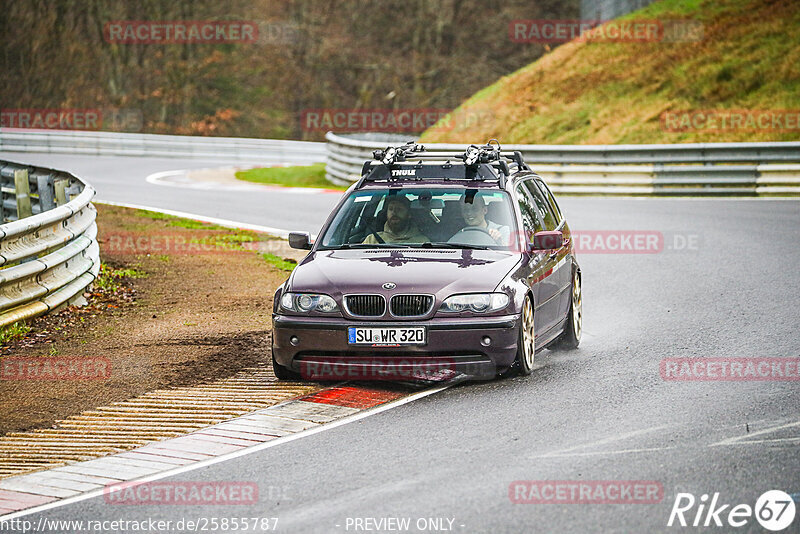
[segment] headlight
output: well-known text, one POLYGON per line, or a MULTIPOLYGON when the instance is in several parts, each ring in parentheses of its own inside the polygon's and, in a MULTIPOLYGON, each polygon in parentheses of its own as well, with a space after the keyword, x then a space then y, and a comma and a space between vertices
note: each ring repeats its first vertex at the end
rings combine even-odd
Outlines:
POLYGON ((439 310, 443 312, 456 313, 466 311, 471 311, 477 313, 483 313, 500 310, 508 306, 510 300, 507 294, 501 293, 483 293, 479 294, 470 294, 454 295, 446 298, 439 310))
POLYGON ((304 313, 315 311, 317 312, 328 313, 337 311, 338 307, 334 299, 328 295, 320 294, 294 293, 286 293, 282 295, 280 303, 282 308, 287 310, 304 313))

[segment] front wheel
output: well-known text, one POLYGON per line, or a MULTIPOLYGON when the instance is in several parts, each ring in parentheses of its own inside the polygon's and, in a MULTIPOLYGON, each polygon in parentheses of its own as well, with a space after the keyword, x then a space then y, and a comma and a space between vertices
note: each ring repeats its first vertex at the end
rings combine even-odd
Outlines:
POLYGON ((283 380, 296 381, 301 379, 301 375, 296 372, 277 363, 273 351, 272 358, 272 366, 274 374, 278 380, 283 380))
POLYGON ((533 305, 529 295, 525 297, 520 318, 520 328, 517 346, 517 354, 512 369, 522 376, 530 375, 533 369, 535 353, 535 343, 534 316, 533 305))
POLYGON ((582 332, 582 298, 581 277, 577 269, 573 271, 573 278, 570 308, 564 332, 558 344, 559 348, 570 349, 576 349, 579 345, 582 332))
POLYGON ((279 380, 296 381, 301 380, 300 374, 293 371, 277 363, 273 356, 272 363, 273 371, 275 375, 279 380))

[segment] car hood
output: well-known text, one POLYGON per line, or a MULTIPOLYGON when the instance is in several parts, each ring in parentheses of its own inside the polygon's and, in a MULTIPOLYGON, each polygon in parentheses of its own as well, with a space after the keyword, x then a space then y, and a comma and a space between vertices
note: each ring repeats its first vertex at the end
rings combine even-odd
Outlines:
POLYGON ((290 279, 290 290, 300 292, 320 292, 339 298, 344 294, 359 293, 386 294, 411 293, 432 294, 441 299, 455 293, 493 291, 502 280, 521 259, 518 253, 491 250, 445 249, 411 250, 407 249, 371 249, 367 250, 324 250, 313 253, 296 267, 290 279), (386 283, 392 283, 397 286, 389 291, 381 287, 386 283))

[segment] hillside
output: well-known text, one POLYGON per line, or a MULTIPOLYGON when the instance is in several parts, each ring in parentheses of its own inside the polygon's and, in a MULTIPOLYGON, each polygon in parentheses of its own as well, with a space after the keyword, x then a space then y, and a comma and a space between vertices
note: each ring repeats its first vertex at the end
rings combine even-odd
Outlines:
POLYGON ((496 137, 504 143, 580 144, 766 141, 800 140, 800 2, 785 0, 662 0, 618 20, 694 20, 702 24, 703 36, 694 42, 569 42, 472 96, 455 111, 462 117, 479 117, 471 123, 454 119, 452 128, 435 126, 421 136, 424 142, 479 142, 496 137), (716 123, 701 114, 705 110, 731 110, 715 114, 716 123), (731 126, 737 113, 742 121, 731 126))
POLYGON ((307 112, 346 110, 451 110, 489 81, 526 65, 546 51, 542 45, 522 46, 503 38, 509 21, 522 18, 576 18, 580 0, 511 0, 488 4, 474 0, 228 0, 149 0, 143 3, 124 0, 38 0, 6 3, 0 21, 2 48, 0 55, 0 110, 102 110, 102 130, 177 134, 322 140, 328 126, 317 127, 304 121, 307 112), (258 39, 227 42, 135 41, 132 26, 166 36, 166 21, 181 23, 196 21, 240 21, 258 28, 258 39))

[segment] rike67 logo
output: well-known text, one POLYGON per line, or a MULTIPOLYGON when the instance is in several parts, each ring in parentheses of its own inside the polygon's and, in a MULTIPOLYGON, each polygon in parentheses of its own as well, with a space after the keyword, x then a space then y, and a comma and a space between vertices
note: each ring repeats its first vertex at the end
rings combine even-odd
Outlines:
POLYGON ((669 518, 667 526, 720 527, 726 526, 735 528, 747 525, 755 518, 761 527, 769 531, 780 531, 785 529, 793 523, 795 517, 796 509, 794 501, 790 495, 780 490, 771 490, 764 493, 757 499, 754 508, 747 504, 733 505, 720 503, 720 493, 714 493, 709 503, 709 495, 703 494, 698 501, 692 493, 677 493, 669 518))

